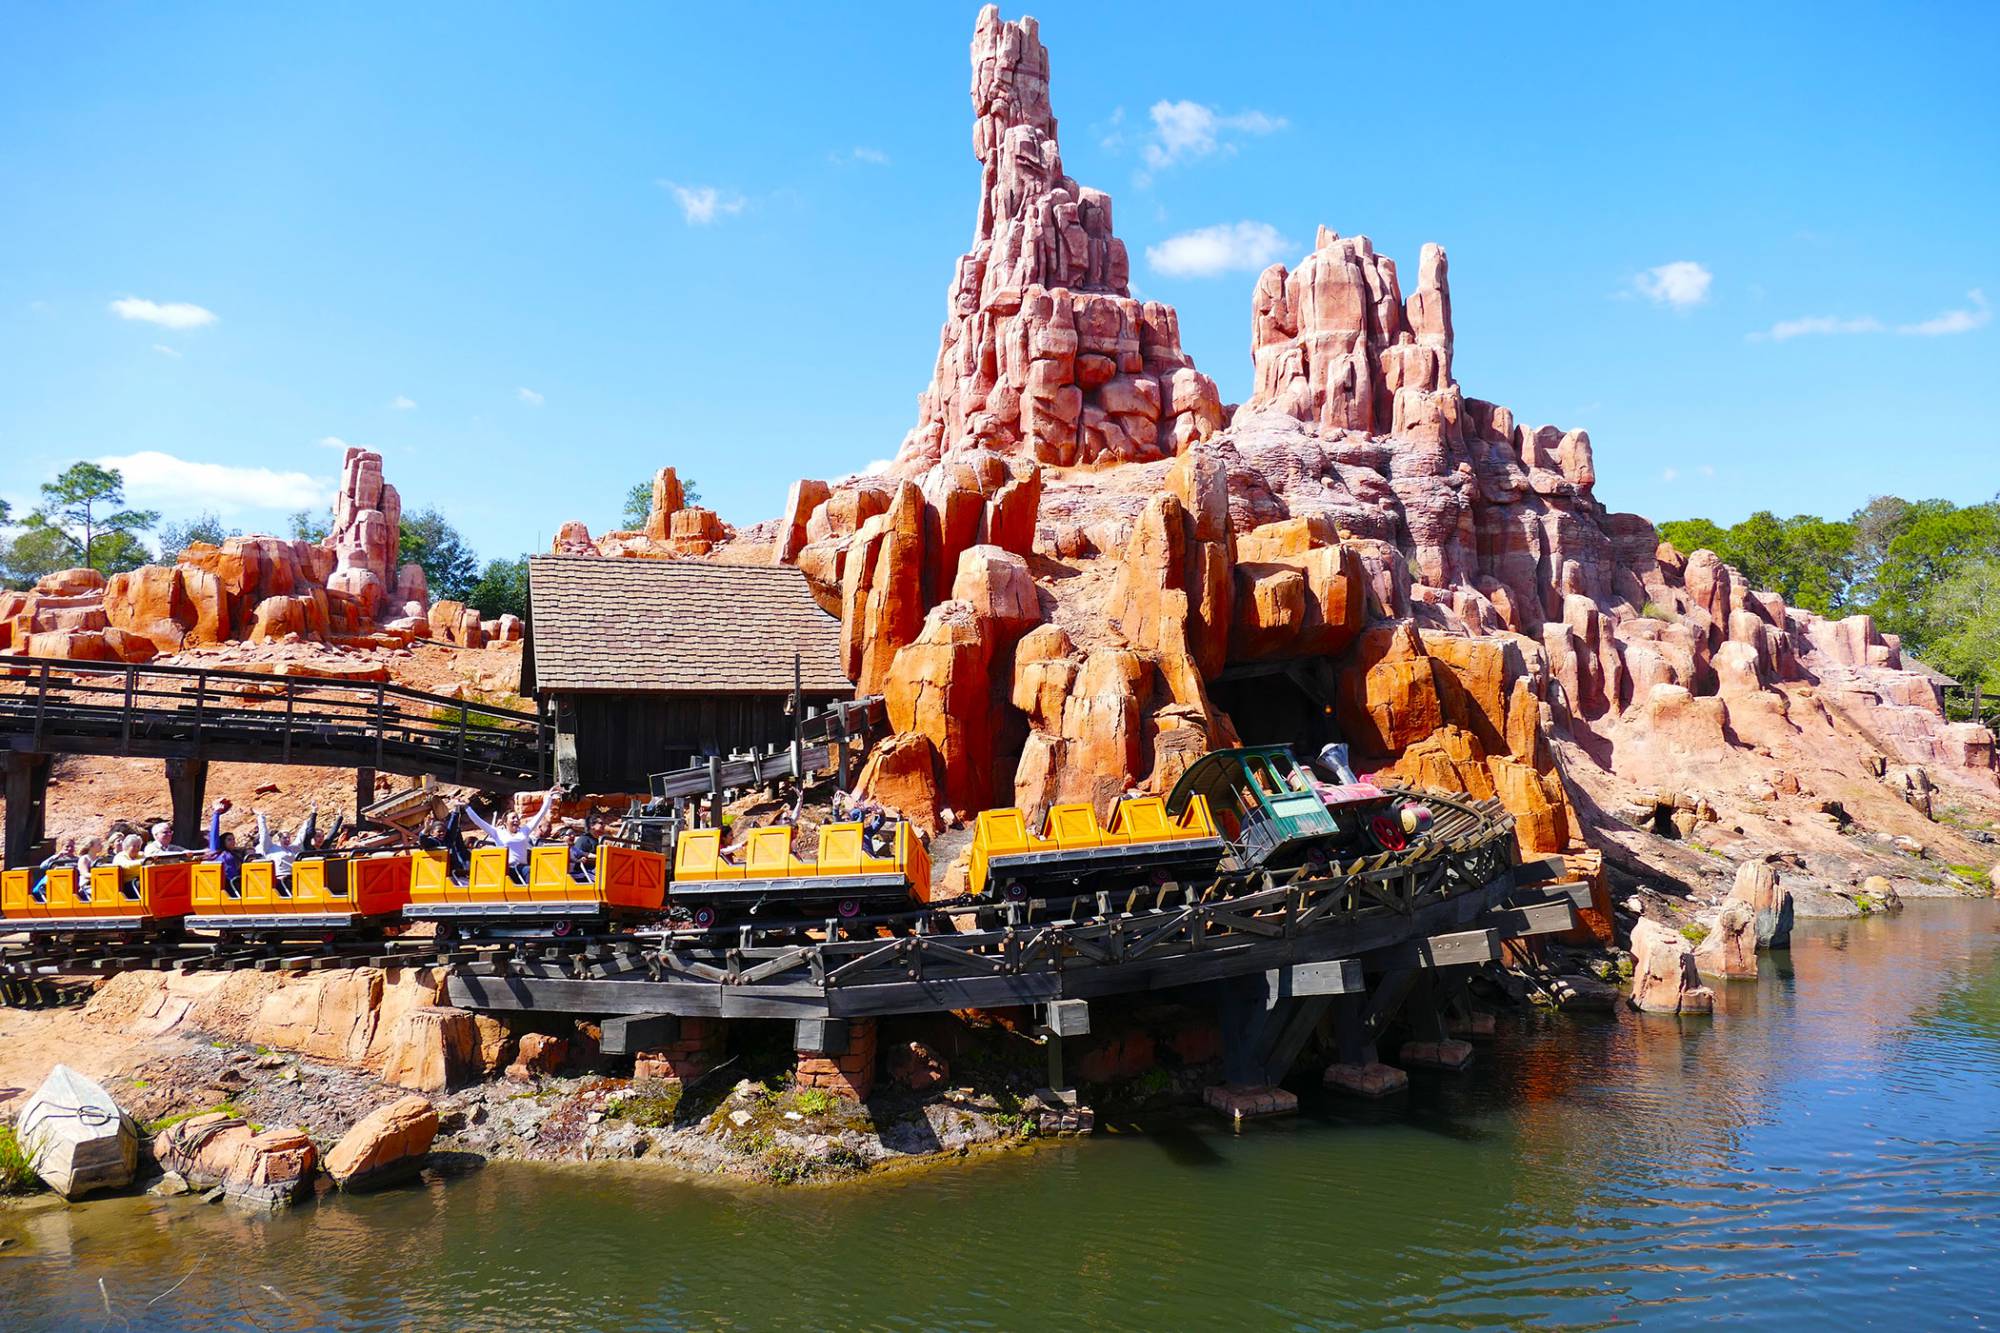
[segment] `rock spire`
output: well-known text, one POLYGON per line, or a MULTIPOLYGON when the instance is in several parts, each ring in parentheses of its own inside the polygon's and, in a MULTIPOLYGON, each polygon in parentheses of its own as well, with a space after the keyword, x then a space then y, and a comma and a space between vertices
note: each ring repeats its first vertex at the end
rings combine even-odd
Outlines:
POLYGON ((1177 313, 1162 302, 1139 302, 1129 294, 1127 249, 1114 233, 1110 196, 1064 175, 1049 91, 1049 58, 1032 17, 1007 22, 989 5, 979 14, 972 46, 973 147, 981 166, 981 189, 973 247, 957 262, 934 373, 897 463, 911 475, 960 450, 986 448, 1060 466, 1160 459, 1220 428, 1223 418, 1216 386, 1181 349, 1177 313))

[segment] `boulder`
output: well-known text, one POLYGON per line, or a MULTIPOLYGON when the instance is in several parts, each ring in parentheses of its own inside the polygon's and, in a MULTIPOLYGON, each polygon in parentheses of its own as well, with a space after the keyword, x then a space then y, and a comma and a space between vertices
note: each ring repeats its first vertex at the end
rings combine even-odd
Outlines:
POLYGON ((1729 898, 1746 902, 1754 913, 1758 949, 1787 948, 1793 922, 1793 905, 1791 892, 1783 886, 1775 866, 1765 860, 1740 864, 1729 898))
POLYGON ((977 545, 967 548, 960 557, 951 590, 951 599, 966 603, 1000 642, 1010 642, 1040 623, 1042 614, 1038 593, 1024 558, 994 545, 977 545))
POLYGON ((950 1067, 946 1058, 930 1046, 920 1041, 909 1041, 892 1046, 887 1055, 887 1069, 890 1079, 900 1087, 913 1092, 926 1092, 950 1080, 950 1067))
POLYGON ((1747 902, 1733 898, 1724 901, 1715 923, 1694 951, 1695 966, 1702 976, 1728 979, 1755 978, 1758 974, 1757 959, 1756 913, 1747 902))
POLYGON ((150 1153, 162 1169, 180 1175, 196 1192, 222 1186, 241 1150, 257 1136, 242 1118, 223 1111, 214 1111, 187 1118, 165 1128, 152 1139, 150 1153))
POLYGON ((857 794, 908 820, 927 836, 938 832, 938 814, 941 807, 939 771, 941 767, 936 747, 927 735, 912 733, 893 736, 873 748, 854 785, 857 794))
POLYGON ((241 1203, 275 1210, 297 1201, 308 1188, 317 1162, 317 1150, 305 1132, 294 1127, 267 1130, 239 1143, 220 1185, 226 1197, 241 1203))
POLYGON ((419 1092, 436 1094, 475 1074, 479 1067, 479 1037, 470 1014, 461 1010, 439 1007, 412 1009, 395 1022, 382 1056, 381 1079, 389 1084, 419 1092))
POLYGON ((432 1103, 422 1096, 410 1096, 376 1109, 356 1124, 326 1156, 325 1171, 345 1191, 364 1191, 393 1183, 414 1173, 429 1150, 438 1129, 438 1115, 432 1103))
POLYGON ((1859 889, 1860 896, 1867 900, 1866 905, 1880 911, 1899 911, 1905 904, 1891 879, 1880 875, 1867 876, 1859 889))
POLYGON ((515 1060, 505 1069, 505 1076, 511 1080, 527 1082, 560 1073, 569 1058, 569 1045, 565 1039, 538 1033, 527 1033, 520 1037, 515 1060))
POLYGON ((1633 928, 1632 939, 1634 970, 1630 1003, 1635 1010, 1656 1013, 1706 1013, 1713 1010, 1714 993, 1700 984, 1693 949, 1688 940, 1676 931, 1656 921, 1642 918, 1633 928))

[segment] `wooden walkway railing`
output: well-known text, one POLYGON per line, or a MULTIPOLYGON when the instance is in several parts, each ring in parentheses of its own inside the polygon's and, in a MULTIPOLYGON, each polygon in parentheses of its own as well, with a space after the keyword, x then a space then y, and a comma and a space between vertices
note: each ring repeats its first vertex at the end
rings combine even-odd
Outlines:
POLYGON ((375 769, 502 791, 531 789, 546 784, 551 767, 552 725, 539 715, 443 697, 384 682, 356 682, 177 666, 137 666, 63 660, 0 659, 0 748, 39 754, 72 753, 206 761, 275 763, 375 769))

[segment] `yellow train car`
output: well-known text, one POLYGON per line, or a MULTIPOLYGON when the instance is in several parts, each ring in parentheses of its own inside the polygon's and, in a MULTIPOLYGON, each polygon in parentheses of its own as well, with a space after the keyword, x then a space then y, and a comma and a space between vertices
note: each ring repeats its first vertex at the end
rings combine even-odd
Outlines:
POLYGON ((531 848, 529 865, 518 879, 510 872, 504 848, 483 847, 472 850, 469 871, 462 883, 451 876, 447 857, 441 850, 414 853, 410 901, 403 914, 412 920, 459 921, 506 920, 573 922, 582 919, 640 916, 659 913, 666 899, 665 856, 642 848, 607 842, 599 845, 589 879, 580 879, 570 873, 568 847, 558 844, 531 848))
POLYGON ((169 862, 127 869, 103 864, 82 875, 75 867, 21 868, 0 873, 0 917, 5 917, 5 929, 31 932, 140 931, 177 927, 188 911, 192 864, 169 862))
POLYGON ((975 895, 1008 900, 1126 887, 1215 872, 1231 848, 1217 830, 1205 799, 1196 795, 1178 816, 1169 815, 1162 800, 1150 797, 1121 799, 1108 824, 1100 822, 1093 807, 1085 802, 1051 806, 1039 835, 1028 832, 1026 815, 1018 809, 988 810, 978 816, 971 855, 969 887, 975 895))
POLYGON ((804 859, 793 854, 794 829, 783 825, 751 830, 738 860, 724 853, 721 829, 684 831, 676 840, 672 901, 688 908, 697 926, 713 926, 723 908, 739 907, 752 915, 777 905, 802 910, 828 907, 843 919, 857 917, 870 905, 892 906, 931 901, 931 867, 927 848, 909 822, 897 823, 886 856, 870 855, 862 823, 843 823, 820 826, 817 856, 804 859))
POLYGON ((340 930, 368 921, 397 916, 410 898, 411 856, 406 852, 349 857, 313 857, 294 860, 289 881, 278 876, 275 863, 265 860, 244 861, 237 884, 229 885, 218 862, 205 862, 192 865, 192 910, 186 922, 192 929, 221 931, 340 930))

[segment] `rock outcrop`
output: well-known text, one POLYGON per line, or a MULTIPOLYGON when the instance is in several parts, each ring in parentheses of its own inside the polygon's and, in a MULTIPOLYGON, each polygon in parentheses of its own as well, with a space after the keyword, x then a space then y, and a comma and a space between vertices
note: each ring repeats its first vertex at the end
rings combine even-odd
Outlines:
POLYGON ((255 644, 327 643, 349 648, 400 648, 429 635, 460 647, 520 641, 520 621, 509 615, 485 622, 477 610, 444 601, 432 606, 425 573, 419 564, 398 564, 401 504, 395 488, 383 479, 380 454, 350 447, 344 457, 330 536, 318 543, 261 535, 231 536, 218 545, 195 541, 178 554, 173 565, 147 565, 108 578, 91 569, 64 570, 45 577, 28 593, 0 593, 0 654, 139 664, 188 649, 239 642, 255 644))
MULTIPOLYGON (((1520 422, 1506 406, 1467 396, 1457 380, 1448 256, 1425 245, 1411 287, 1366 238, 1321 229, 1311 254, 1264 272, 1251 299, 1252 397, 1231 415, 1180 353, 1175 312, 1126 297, 1126 258, 1105 197, 1062 175, 1044 50, 1034 21, 1005 22, 989 6, 972 41, 974 145, 982 174, 973 248, 956 266, 938 361, 913 430, 888 475, 797 483, 777 524, 769 558, 797 563, 842 624, 844 661, 859 690, 886 694, 899 740, 864 777, 864 789, 895 776, 898 806, 1014 801, 1036 814, 1058 799, 1108 803, 1129 789, 1163 790, 1195 753, 1240 738, 1308 743, 1330 732, 1352 742, 1361 763, 1426 786, 1499 799, 1514 813, 1523 851, 1582 858, 1587 831, 1556 765, 1553 740, 1574 741, 1569 757, 1663 787, 1791 747, 1855 764, 1878 741, 1892 759, 1993 788, 1993 737, 1982 728, 1947 723, 1938 694, 1864 618, 1828 623, 1753 588, 1709 552, 1677 553, 1642 516, 1610 512, 1595 496, 1594 444, 1586 431, 1520 422), (1303 695, 1285 711, 1229 683, 1263 662, 1303 695)), ((1591 933, 1608 937, 1609 903, 1600 901, 1591 933)))

